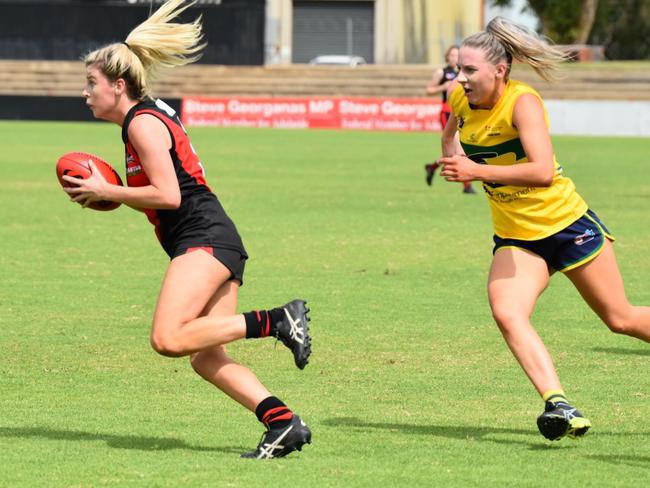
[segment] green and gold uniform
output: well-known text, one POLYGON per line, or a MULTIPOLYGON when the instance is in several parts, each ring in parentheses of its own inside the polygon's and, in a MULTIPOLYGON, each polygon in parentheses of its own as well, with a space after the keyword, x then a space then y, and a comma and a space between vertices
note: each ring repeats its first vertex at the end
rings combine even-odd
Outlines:
MULTIPOLYGON (((483 187, 490 203, 495 233, 498 237, 522 240, 539 240, 561 231, 580 218, 586 213, 588 206, 576 191, 573 182, 563 174, 563 169, 553 157, 555 170, 552 184, 548 187, 525 187, 484 182, 483 187)), ((460 84, 450 96, 451 108, 456 117, 461 145, 469 158, 478 163, 506 166, 524 163, 528 161, 519 137, 518 129, 513 125, 513 112, 516 101, 523 94, 532 94, 543 102, 536 91, 524 83, 509 79, 497 104, 491 110, 471 108, 460 84)), ((548 127, 548 116, 544 107, 546 123, 548 127)))

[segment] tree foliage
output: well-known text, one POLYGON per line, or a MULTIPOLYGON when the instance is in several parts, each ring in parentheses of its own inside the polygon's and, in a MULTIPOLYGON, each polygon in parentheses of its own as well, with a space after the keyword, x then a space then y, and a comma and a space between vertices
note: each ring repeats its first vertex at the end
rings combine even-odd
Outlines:
MULTIPOLYGON (((528 0, 525 9, 532 11, 540 21, 542 33, 558 44, 595 44, 604 46, 606 56, 610 59, 650 59, 650 0, 528 0)), ((491 0, 492 6, 507 7, 512 5, 512 0, 491 0)))
MULTIPOLYGON (((567 44, 584 43, 588 38, 595 16, 598 0, 527 0, 526 9, 531 10, 540 20, 543 34, 558 44, 567 44)), ((512 0, 492 0, 492 6, 507 7, 511 5, 512 0)))
POLYGON ((600 0, 594 26, 589 40, 591 44, 604 45, 606 57, 610 59, 650 59, 650 3, 646 0, 600 0))

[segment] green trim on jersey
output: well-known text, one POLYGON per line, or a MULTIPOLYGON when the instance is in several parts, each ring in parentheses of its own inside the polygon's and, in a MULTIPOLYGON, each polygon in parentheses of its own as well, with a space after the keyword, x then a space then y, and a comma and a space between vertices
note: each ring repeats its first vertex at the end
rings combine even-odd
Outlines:
MULTIPOLYGON (((582 216, 587 211, 587 203, 576 193, 574 183, 564 175, 561 168, 553 155, 554 176, 550 186, 523 186, 504 184, 500 182, 483 182, 483 188, 490 204, 495 233, 498 237, 525 240, 536 240, 545 238, 563 229, 582 216)), ((527 84, 510 79, 506 83, 497 103, 490 109, 480 109, 471 107, 461 84, 454 90, 449 98, 452 111, 455 115, 458 138, 467 157, 478 163, 505 167, 529 163, 518 129, 513 122, 513 115, 517 101, 522 96, 533 96, 538 99, 544 111, 544 120, 548 128, 548 116, 538 93, 527 84)))
POLYGON ((461 142, 461 144, 466 155, 475 162, 486 162, 484 161, 478 161, 471 158, 472 155, 495 153, 495 155, 489 157, 498 157, 510 153, 515 153, 515 159, 518 161, 526 157, 526 155, 522 144, 520 138, 516 138, 491 146, 479 146, 461 142))

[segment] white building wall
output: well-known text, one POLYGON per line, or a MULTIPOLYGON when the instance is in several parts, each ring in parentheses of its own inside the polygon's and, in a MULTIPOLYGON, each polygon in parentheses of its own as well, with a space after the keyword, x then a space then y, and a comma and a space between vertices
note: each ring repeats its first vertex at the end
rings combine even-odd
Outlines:
POLYGON ((545 105, 549 114, 551 134, 560 135, 626 136, 650 136, 650 101, 611 101, 589 100, 545 100, 545 105))

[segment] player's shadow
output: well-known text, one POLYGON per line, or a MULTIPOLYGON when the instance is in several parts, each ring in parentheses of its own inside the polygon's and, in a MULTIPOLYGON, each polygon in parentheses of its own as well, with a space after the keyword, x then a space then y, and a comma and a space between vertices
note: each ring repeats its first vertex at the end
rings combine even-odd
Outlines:
POLYGON ((330 418, 323 422, 324 425, 338 428, 345 427, 362 430, 375 429, 420 435, 448 438, 467 441, 467 440, 524 446, 532 450, 555 448, 572 448, 569 444, 560 445, 542 442, 532 442, 521 439, 512 439, 511 435, 529 436, 534 435, 533 431, 529 430, 506 428, 497 428, 441 425, 421 425, 402 423, 371 422, 351 417, 330 418), (510 438, 504 438, 503 435, 510 436, 510 438))
POLYGON ((626 355, 650 356, 650 348, 635 349, 617 348, 595 347, 591 349, 595 352, 608 353, 606 354, 626 355))
POLYGON ((110 447, 118 449, 126 449, 146 451, 156 451, 183 450, 205 452, 242 453, 247 450, 243 447, 216 447, 191 445, 180 439, 168 437, 154 437, 131 435, 122 435, 58 429, 43 427, 0 427, 0 437, 11 438, 37 438, 79 442, 83 441, 96 442, 104 442, 110 447))
MULTIPOLYGON (((448 438, 466 441, 468 440, 500 444, 526 446, 529 450, 568 449, 578 448, 579 443, 563 443, 549 442, 540 437, 538 431, 497 427, 437 425, 420 425, 404 423, 371 422, 352 417, 341 417, 324 420, 323 425, 339 428, 348 428, 366 432, 373 429, 411 434, 448 438), (535 441, 513 438, 513 436, 535 436, 535 441)), ((649 468, 646 464, 650 463, 650 457, 646 456, 612 455, 601 456, 612 463, 621 462, 637 465, 642 465, 649 468)), ((623 436, 628 437, 632 436, 650 439, 650 432, 639 432, 635 433, 598 431, 598 436, 623 436)))

